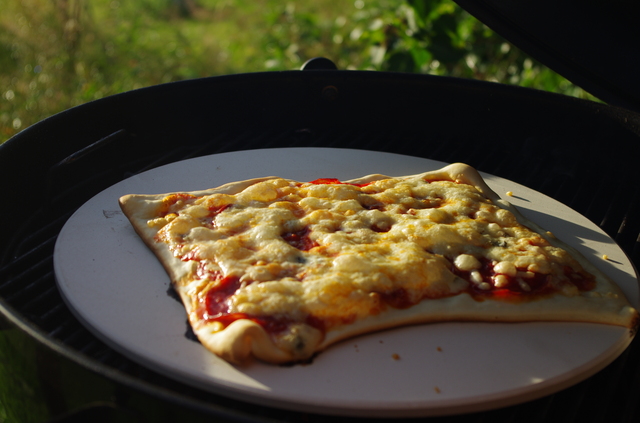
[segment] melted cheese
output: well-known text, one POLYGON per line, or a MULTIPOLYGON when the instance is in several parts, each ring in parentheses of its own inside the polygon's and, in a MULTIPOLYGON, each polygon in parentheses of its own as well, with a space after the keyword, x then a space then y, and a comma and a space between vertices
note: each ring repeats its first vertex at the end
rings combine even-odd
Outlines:
MULTIPOLYGON (((184 282, 197 300, 203 303, 206 290, 216 288, 221 276, 238 277, 241 287, 226 300, 229 313, 244 313, 254 316, 284 316, 295 321, 302 321, 309 315, 322 319, 326 328, 379 313, 389 302, 384 299, 402 292, 404 305, 414 304, 425 298, 439 298, 458 294, 474 283, 480 291, 505 287, 507 277, 516 278, 524 292, 528 290, 527 279, 536 272, 550 275, 560 285, 566 265, 578 270, 579 266, 564 250, 552 246, 542 237, 519 224, 513 214, 491 202, 472 186, 449 181, 427 182, 419 178, 380 180, 367 185, 298 183, 282 179, 270 179, 250 186, 236 195, 216 194, 195 198, 171 198, 163 202, 162 214, 148 221, 148 225, 160 227, 156 240, 167 243, 175 256, 192 265, 192 276, 184 282), (488 277, 480 271, 482 263, 492 263, 495 275, 488 277), (468 272, 468 277, 462 279, 457 271, 468 272)), ((565 288, 568 295, 576 292, 565 288)))

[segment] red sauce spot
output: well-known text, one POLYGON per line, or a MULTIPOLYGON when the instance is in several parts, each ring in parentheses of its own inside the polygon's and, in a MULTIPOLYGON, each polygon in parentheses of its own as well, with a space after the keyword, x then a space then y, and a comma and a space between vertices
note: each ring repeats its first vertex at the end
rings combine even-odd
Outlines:
POLYGON ((314 184, 342 184, 342 182, 335 178, 321 178, 314 180, 309 182, 309 183, 314 184))
POLYGON ((244 313, 230 313, 228 314, 220 314, 216 316, 207 318, 208 321, 216 321, 222 323, 225 327, 237 320, 246 319, 250 317, 244 313))
POLYGON ((302 251, 308 251, 314 247, 319 245, 314 241, 309 238, 310 230, 308 227, 306 227, 296 232, 290 232, 282 235, 283 239, 292 246, 302 251))
POLYGON ((214 229, 216 228, 215 219, 218 214, 232 206, 229 204, 221 206, 212 206, 208 208, 209 212, 208 216, 201 220, 205 226, 214 229))
POLYGON ((227 299, 239 289, 240 285, 240 281, 238 277, 234 276, 226 276, 221 279, 216 287, 207 292, 205 303, 206 312, 210 319, 222 316, 223 315, 227 315, 228 311, 227 299))
MULTIPOLYGON (((225 327, 237 320, 245 319, 253 321, 263 327, 265 331, 271 334, 275 334, 283 332, 287 330, 291 324, 295 323, 293 320, 281 317, 267 316, 254 316, 244 313, 228 313, 207 318, 208 321, 214 321, 222 323, 225 327)), ((319 319, 309 316, 305 322, 311 326, 324 332, 324 323, 319 319)))
MULTIPOLYGON (((244 313, 229 313, 229 307, 227 303, 228 298, 234 294, 240 287, 240 282, 238 277, 228 276, 220 279, 218 285, 209 291, 206 296, 205 303, 206 314, 202 317, 208 321, 214 321, 222 323, 225 327, 237 320, 243 319, 247 319, 257 323, 263 327, 268 333, 275 334, 287 330, 288 327, 295 322, 291 319, 275 316, 256 316, 244 313)), ((323 320, 309 314, 304 323, 305 323, 321 331, 325 331, 325 325, 323 320)))
POLYGON ((237 320, 246 319, 257 323, 265 329, 269 333, 277 333, 285 331, 291 323, 289 320, 280 318, 270 317, 254 316, 244 313, 230 313, 207 319, 210 321, 216 321, 222 323, 225 327, 237 320))
POLYGON ((271 317, 267 318, 265 317, 261 317, 255 320, 268 332, 271 333, 277 333, 285 331, 289 326, 293 322, 286 319, 279 319, 271 317))
POLYGON ((402 288, 397 289, 386 293, 378 293, 383 301, 390 306, 397 309, 403 309, 411 307, 415 303, 409 300, 409 296, 406 290, 402 288))
POLYGON ((208 262, 202 259, 199 255, 199 249, 193 249, 179 258, 183 261, 196 261, 198 262, 196 270, 196 278, 200 280, 204 279, 215 280, 220 280, 222 276, 221 272, 217 270, 212 270, 207 267, 208 262))
POLYGON ((209 212, 210 212, 209 217, 214 217, 231 206, 231 204, 226 204, 228 205, 218 206, 212 206, 208 208, 209 212))
POLYGON ((314 180, 308 183, 320 185, 323 184, 339 184, 350 185, 359 187, 363 187, 368 185, 372 183, 372 182, 365 183, 361 184, 351 183, 342 182, 339 180, 335 178, 321 178, 314 180))
MULTIPOLYGON (((552 275, 536 273, 531 277, 522 277, 522 281, 527 285, 521 285, 517 277, 501 274, 507 281, 506 285, 500 287, 496 287, 491 283, 492 278, 500 274, 495 272, 493 263, 487 259, 481 260, 482 267, 478 270, 482 276, 483 281, 489 282, 492 286, 489 290, 480 289, 475 283, 471 282, 469 284, 468 292, 473 296, 484 297, 490 296, 504 298, 511 298, 520 297, 524 298, 528 295, 545 295, 553 292, 554 288, 551 282, 552 275)), ((587 274, 579 273, 567 266, 565 269, 565 282, 569 282, 576 286, 580 291, 587 291, 595 288, 595 281, 593 277, 587 274)), ((470 281, 470 272, 461 271, 452 266, 453 273, 468 281, 470 281)))
POLYGON ((222 276, 222 272, 215 270, 210 270, 207 266, 207 264, 204 260, 198 263, 196 271, 196 277, 201 280, 203 279, 216 280, 220 279, 222 276))
POLYGON ((162 204, 161 208, 158 212, 158 216, 162 217, 166 216, 169 212, 171 207, 179 201, 184 200, 188 200, 198 198, 192 194, 184 193, 174 193, 176 194, 171 194, 162 199, 162 204))
POLYGON ((194 249, 183 255, 179 258, 183 261, 197 261, 201 260, 198 254, 198 250, 194 249))
POLYGON ((308 315, 305 321, 305 323, 312 327, 313 327, 323 332, 326 330, 326 325, 324 321, 322 319, 312 315, 308 315))

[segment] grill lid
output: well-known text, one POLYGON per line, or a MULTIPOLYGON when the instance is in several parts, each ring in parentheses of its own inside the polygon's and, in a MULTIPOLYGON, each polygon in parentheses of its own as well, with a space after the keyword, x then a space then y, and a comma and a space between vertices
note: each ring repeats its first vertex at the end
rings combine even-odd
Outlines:
POLYGON ((640 11, 640 3, 632 0, 615 0, 610 2, 565 0, 561 1, 545 0, 533 2, 516 2, 505 0, 455 0, 459 5, 516 46, 569 80, 607 103, 640 112, 640 80, 636 77, 640 71, 640 27, 636 24, 640 11))

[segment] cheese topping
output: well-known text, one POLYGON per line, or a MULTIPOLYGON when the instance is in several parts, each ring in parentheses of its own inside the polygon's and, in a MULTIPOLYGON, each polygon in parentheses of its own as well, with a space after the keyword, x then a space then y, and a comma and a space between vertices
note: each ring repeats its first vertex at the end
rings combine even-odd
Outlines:
POLYGON ((159 228, 155 241, 167 243, 173 254, 189 266, 190 276, 180 282, 193 296, 193 308, 203 320, 215 320, 227 316, 249 316, 287 323, 306 323, 325 330, 378 313, 388 307, 406 308, 428 298, 441 298, 467 292, 479 298, 483 295, 512 294, 509 298, 521 298, 532 292, 545 293, 551 290, 570 296, 592 288, 593 280, 567 252, 551 245, 542 236, 519 224, 513 214, 491 202, 474 186, 448 181, 426 181, 418 177, 410 179, 391 178, 360 185, 329 180, 301 183, 277 178, 259 182, 234 195, 218 193, 200 197, 186 194, 171 194, 164 198, 156 216, 148 220, 148 225, 159 228))

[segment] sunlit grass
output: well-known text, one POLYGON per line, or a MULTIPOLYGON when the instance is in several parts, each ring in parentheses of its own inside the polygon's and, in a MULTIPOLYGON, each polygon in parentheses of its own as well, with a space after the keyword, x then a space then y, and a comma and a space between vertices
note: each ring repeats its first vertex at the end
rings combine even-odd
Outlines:
POLYGON ((463 11, 450 0, 432 0, 428 16, 421 16, 401 0, 307 0, 287 3, 279 0, 143 0, 134 2, 121 0, 0 0, 0 143, 27 127, 55 113, 86 102, 129 90, 173 81, 226 74, 299 68, 308 58, 323 56, 332 59, 340 69, 363 69, 420 72, 488 80, 536 88, 584 97, 584 92, 568 83, 565 79, 527 58, 463 11), (438 29, 453 22, 458 26, 438 29))

